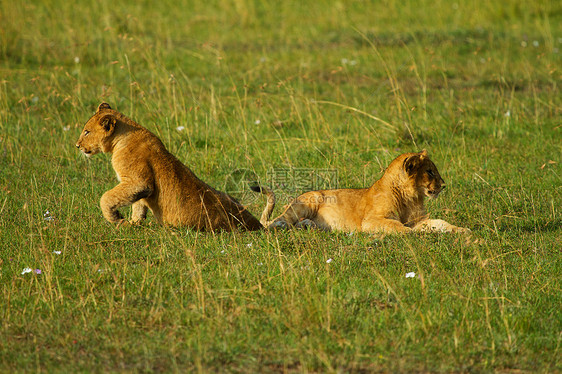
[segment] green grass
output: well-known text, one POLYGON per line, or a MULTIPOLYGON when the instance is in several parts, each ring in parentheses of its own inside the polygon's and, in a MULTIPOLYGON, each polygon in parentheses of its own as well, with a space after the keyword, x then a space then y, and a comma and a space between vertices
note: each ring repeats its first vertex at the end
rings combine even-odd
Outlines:
MULTIPOLYGON (((505 0, 491 3, 442 1, 212 1, 102 2, 0 1, 0 372, 226 371, 231 372, 562 372, 561 354, 562 182, 562 95, 562 5, 555 1, 505 0), (361 187, 377 179, 386 165, 401 152, 427 149, 448 185, 446 192, 428 204, 431 215, 474 230, 471 236, 421 234, 378 239, 362 234, 307 232, 204 234, 150 225, 118 229, 104 221, 98 205, 100 196, 118 182, 105 154, 86 161, 74 147, 83 124, 103 100, 159 135, 170 150, 209 184, 224 190, 232 170, 249 170, 265 181, 272 168, 336 169, 339 187, 361 187), (41 269, 41 274, 20 274, 26 268, 41 269)), ((244 194, 238 196, 258 216, 265 201, 244 194)), ((276 191, 282 199, 303 191, 276 191)))

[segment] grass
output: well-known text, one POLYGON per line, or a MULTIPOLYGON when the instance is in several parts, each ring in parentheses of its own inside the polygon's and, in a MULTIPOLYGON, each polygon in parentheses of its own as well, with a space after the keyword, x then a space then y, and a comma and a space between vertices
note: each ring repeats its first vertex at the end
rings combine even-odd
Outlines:
MULTIPOLYGON (((485 4, 441 1, 336 2, 164 1, 157 2, 0 2, 0 372, 200 371, 261 372, 559 372, 562 331, 560 272, 562 265, 561 95, 562 6, 556 2, 507 0, 485 4), (432 235, 388 236, 381 240, 362 234, 307 232, 205 234, 150 225, 117 229, 104 221, 98 206, 100 196, 117 183, 107 155, 85 160, 73 147, 83 124, 103 100, 158 134, 173 153, 212 186, 225 190, 232 171, 252 172, 264 181, 273 168, 337 170, 339 187, 361 187, 378 178, 386 165, 399 153, 427 148, 448 185, 446 193, 428 205, 432 215, 473 230, 472 236, 432 235), (20 274, 26 268, 40 269, 42 274, 20 274)), ((265 201, 243 193, 235 193, 258 216, 265 201)), ((303 191, 277 190, 282 199, 303 191)))

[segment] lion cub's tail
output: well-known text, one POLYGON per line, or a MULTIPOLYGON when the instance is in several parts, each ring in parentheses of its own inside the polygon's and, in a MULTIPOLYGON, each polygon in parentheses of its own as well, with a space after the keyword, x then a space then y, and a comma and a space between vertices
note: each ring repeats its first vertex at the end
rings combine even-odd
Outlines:
POLYGON ((260 193, 267 197, 267 202, 261 216, 260 221, 263 226, 267 228, 271 222, 269 220, 274 209, 276 201, 275 193, 269 188, 264 186, 260 186, 257 182, 255 185, 251 185, 250 188, 252 191, 260 193))

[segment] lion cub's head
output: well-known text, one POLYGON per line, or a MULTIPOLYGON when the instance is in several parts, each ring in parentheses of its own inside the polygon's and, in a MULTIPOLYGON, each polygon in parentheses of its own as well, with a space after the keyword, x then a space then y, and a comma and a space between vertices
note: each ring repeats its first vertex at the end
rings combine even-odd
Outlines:
POLYGON ((110 145, 109 137, 113 134, 117 120, 108 103, 103 103, 98 106, 97 112, 87 121, 81 134, 75 146, 84 154, 89 157, 100 152, 108 152, 110 145))
POLYGON ((404 159, 403 164, 404 169, 410 179, 420 194, 427 196, 431 198, 436 198, 441 191, 445 188, 445 183, 438 171, 435 165, 429 158, 426 149, 421 152, 410 155, 404 159))

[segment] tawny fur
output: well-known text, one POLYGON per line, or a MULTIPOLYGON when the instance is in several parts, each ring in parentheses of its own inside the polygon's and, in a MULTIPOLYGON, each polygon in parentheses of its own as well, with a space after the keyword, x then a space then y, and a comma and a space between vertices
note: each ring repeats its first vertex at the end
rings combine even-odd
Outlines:
MULTIPOLYGON (((282 214, 271 222, 263 214, 261 221, 263 225, 272 228, 297 226, 310 226, 325 230, 339 230, 349 232, 378 232, 391 233, 416 231, 461 232, 470 230, 452 225, 442 220, 429 219, 424 204, 424 197, 436 198, 445 186, 444 182, 433 162, 429 158, 424 149, 422 152, 402 154, 390 163, 383 176, 369 188, 324 190, 307 192, 299 196, 286 208, 282 214)), ((270 200, 273 192, 267 189, 262 189, 262 193, 266 194, 270 200)))
POLYGON ((119 209, 126 206, 132 205, 131 223, 138 223, 145 218, 149 208, 159 223, 174 226, 186 226, 194 229, 208 231, 220 230, 229 231, 236 229, 245 230, 257 230, 263 227, 241 204, 227 194, 217 191, 198 178, 192 171, 166 150, 162 142, 151 132, 110 107, 107 103, 102 103, 95 114, 87 121, 76 145, 88 157, 101 152, 112 153, 111 162, 120 183, 115 187, 102 195, 100 203, 103 215, 111 223, 123 223, 124 219, 119 209))

